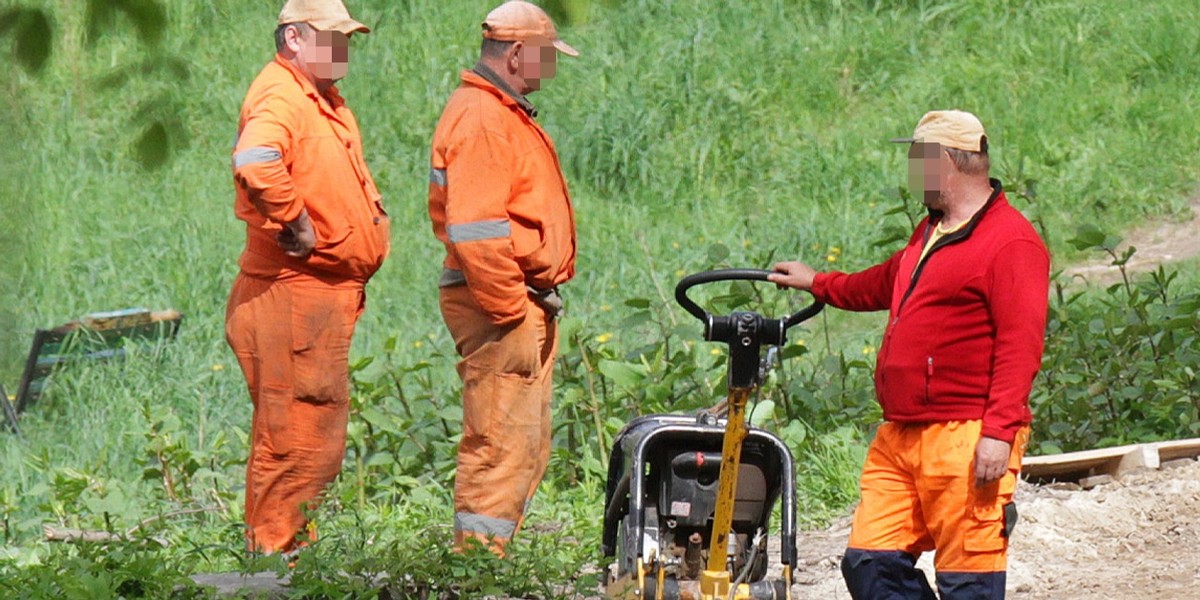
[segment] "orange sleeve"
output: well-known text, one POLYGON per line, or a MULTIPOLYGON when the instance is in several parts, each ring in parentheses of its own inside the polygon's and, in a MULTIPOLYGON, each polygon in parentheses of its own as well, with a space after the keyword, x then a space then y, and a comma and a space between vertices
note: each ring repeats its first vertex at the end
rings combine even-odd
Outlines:
POLYGON ((448 146, 446 156, 446 227, 450 251, 461 265, 471 294, 493 323, 500 325, 516 322, 524 318, 527 304, 527 292, 524 275, 516 261, 511 237, 512 229, 507 205, 515 176, 512 165, 503 163, 504 159, 514 156, 511 146, 501 135, 480 128, 462 136, 448 146))
POLYGON ((272 221, 284 223, 292 221, 299 217, 304 205, 297 195, 289 168, 298 112, 285 98, 277 94, 266 93, 250 107, 233 152, 232 163, 235 182, 245 190, 251 203, 263 216, 272 221))

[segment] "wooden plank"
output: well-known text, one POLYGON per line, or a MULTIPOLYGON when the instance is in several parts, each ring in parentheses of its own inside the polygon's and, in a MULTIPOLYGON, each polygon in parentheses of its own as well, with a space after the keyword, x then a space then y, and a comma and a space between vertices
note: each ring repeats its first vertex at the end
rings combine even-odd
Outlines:
POLYGON ((1025 457, 1022 464, 1022 473, 1027 478, 1035 481, 1062 480, 1077 481, 1081 478, 1103 474, 1117 477, 1137 469, 1159 469, 1163 461, 1200 456, 1200 438, 1119 446, 1053 455, 1025 457))
POLYGON ((1144 444, 1133 447, 1134 449, 1122 456, 1115 464, 1105 465, 1109 468, 1105 472, 1110 475, 1117 477, 1136 470, 1145 469, 1157 470, 1161 464, 1158 449, 1154 444, 1144 444))
POLYGON ((1200 438, 1195 438, 1191 439, 1179 440, 1156 443, 1160 457, 1164 461, 1173 460, 1181 458, 1194 458, 1200 456, 1200 438))
POLYGON ((1076 480, 1081 477, 1113 470, 1128 453, 1136 451, 1137 446, 1133 445, 1122 446, 1043 456, 1026 456, 1022 463, 1022 472, 1028 478, 1038 480, 1056 479, 1061 480, 1076 480))

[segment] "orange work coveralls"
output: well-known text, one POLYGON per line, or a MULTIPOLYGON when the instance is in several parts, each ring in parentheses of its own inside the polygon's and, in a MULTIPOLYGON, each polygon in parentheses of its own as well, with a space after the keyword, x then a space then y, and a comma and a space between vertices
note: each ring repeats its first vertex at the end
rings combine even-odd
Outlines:
POLYGON ((253 550, 269 552, 293 550, 302 531, 315 536, 304 512, 314 508, 322 491, 339 473, 344 455, 349 398, 348 353, 355 324, 365 305, 365 282, 376 272, 389 251, 389 224, 380 196, 365 163, 357 123, 334 87, 323 97, 306 77, 278 55, 253 81, 242 106, 232 163, 236 191, 235 214, 246 223, 247 239, 226 311, 226 337, 245 376, 254 406, 247 471, 245 515, 248 545, 253 550), (316 234, 316 245, 309 257, 288 257, 275 241, 284 224, 295 219, 306 209, 316 234))
POLYGON ((557 349, 556 308, 541 298, 574 276, 576 242, 573 210, 553 142, 535 120, 533 107, 482 65, 462 73, 462 84, 450 97, 433 136, 428 206, 435 234, 448 250, 439 286, 441 312, 462 359, 456 367, 463 382, 463 432, 459 447, 455 489, 455 547, 459 549, 472 537, 499 555, 522 524, 525 510, 545 472, 550 455, 552 372, 557 349))

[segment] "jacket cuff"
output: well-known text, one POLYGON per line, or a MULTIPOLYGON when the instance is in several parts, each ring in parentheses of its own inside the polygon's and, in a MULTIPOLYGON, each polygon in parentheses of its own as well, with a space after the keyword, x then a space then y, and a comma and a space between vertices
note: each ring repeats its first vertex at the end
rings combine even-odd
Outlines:
POLYGON ((831 274, 822 272, 818 272, 814 277, 811 292, 815 299, 823 303, 828 303, 828 297, 827 293, 829 280, 831 279, 831 274))
POLYGON ((1018 431, 1020 426, 1010 429, 994 426, 984 423, 981 432, 981 436, 992 438, 1012 444, 1018 431))

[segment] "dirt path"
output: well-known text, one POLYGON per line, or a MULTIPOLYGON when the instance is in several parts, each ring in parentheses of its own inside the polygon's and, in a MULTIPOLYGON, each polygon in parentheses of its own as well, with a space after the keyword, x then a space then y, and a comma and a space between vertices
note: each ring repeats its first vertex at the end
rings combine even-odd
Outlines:
MULTIPOLYGON (((1130 271, 1137 272, 1151 271, 1161 264, 1174 262, 1200 256, 1200 195, 1191 201, 1192 220, 1178 222, 1163 221, 1136 228, 1126 234, 1118 252, 1132 245, 1137 251, 1127 266, 1130 271)), ((1120 270, 1111 265, 1111 257, 1098 256, 1083 263, 1068 267, 1063 275, 1102 285, 1114 283, 1120 280, 1120 270)))
MULTIPOLYGON (((1011 543, 1007 598, 1015 600, 1090 600, 1095 599, 1200 600, 1200 462, 1188 460, 1173 468, 1129 474, 1118 481, 1089 490, 1021 484, 1017 496, 1021 517, 1011 543)), ((798 543, 801 567, 796 577, 795 599, 849 600, 837 566, 849 532, 846 518, 827 530, 801 533, 798 543)), ((919 564, 928 575, 933 575, 931 556, 923 556, 919 564)))

